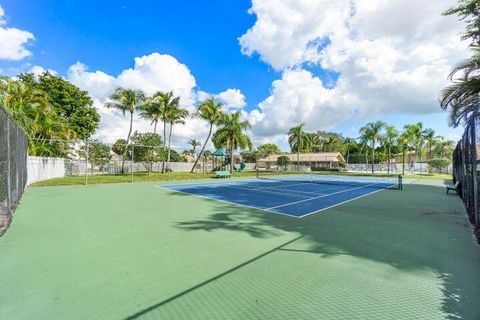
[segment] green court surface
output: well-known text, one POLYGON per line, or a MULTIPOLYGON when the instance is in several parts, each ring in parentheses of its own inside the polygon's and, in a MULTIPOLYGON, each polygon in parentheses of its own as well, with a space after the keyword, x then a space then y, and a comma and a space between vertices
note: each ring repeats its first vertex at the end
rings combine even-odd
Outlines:
POLYGON ((294 218, 158 189, 159 182, 28 189, 16 213, 11 227, 0 241, 0 319, 460 319, 480 319, 480 248, 475 242, 460 200, 456 195, 446 195, 442 181, 418 180, 405 186, 404 191, 385 190, 301 219, 294 218))

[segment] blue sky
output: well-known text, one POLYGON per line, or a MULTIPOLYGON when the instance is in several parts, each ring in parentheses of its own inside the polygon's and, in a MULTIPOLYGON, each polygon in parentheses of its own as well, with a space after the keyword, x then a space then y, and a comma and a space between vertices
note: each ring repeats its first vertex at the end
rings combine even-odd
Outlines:
MULTIPOLYGON (((467 55, 466 45, 459 40, 458 34, 463 26, 456 19, 440 17, 440 13, 456 2, 443 0, 430 4, 423 3, 418 17, 400 9, 411 7, 411 2, 402 0, 386 4, 381 1, 316 1, 300 3, 276 0, 206 1, 58 1, 0 0, 4 13, 0 27, 4 29, 13 28, 30 33, 35 40, 20 41, 18 46, 30 52, 23 57, 0 56, 0 70, 10 76, 37 68, 53 70, 91 93, 100 109, 108 91, 100 93, 99 78, 111 87, 132 78, 139 87, 145 81, 147 87, 150 75, 142 71, 134 58, 151 57, 145 64, 165 75, 159 75, 159 90, 180 90, 193 103, 205 93, 219 96, 230 89, 235 90, 236 98, 242 97, 247 101, 230 109, 242 109, 245 117, 251 120, 256 143, 274 141, 286 148, 284 133, 295 124, 305 122, 308 129, 334 130, 355 138, 360 126, 370 120, 384 120, 401 127, 407 123, 419 121, 451 139, 458 138, 461 130, 448 128, 446 113, 440 111, 437 100, 439 90, 444 86, 450 66, 467 55), (186 73, 160 59, 156 53, 186 67, 186 73), (398 13, 387 23, 378 17, 393 10, 398 13), (77 62, 80 67, 74 78, 69 71, 77 62), (129 68, 135 71, 135 77, 121 77, 129 68), (177 81, 176 86, 169 88, 168 83, 177 81)), ((108 139, 116 138, 107 134, 124 125, 121 118, 101 110, 104 120, 99 135, 108 139)), ((202 138, 206 131, 204 124, 192 123, 177 134, 177 145, 183 145, 186 138, 202 138)), ((147 124, 138 122, 138 130, 147 129, 147 124)), ((121 135, 121 128, 114 134, 121 135)))

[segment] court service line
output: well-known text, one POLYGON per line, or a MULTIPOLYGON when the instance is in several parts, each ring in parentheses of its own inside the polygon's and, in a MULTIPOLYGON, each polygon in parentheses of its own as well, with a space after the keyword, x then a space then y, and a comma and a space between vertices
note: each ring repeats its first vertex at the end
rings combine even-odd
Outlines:
POLYGON ((313 200, 321 198, 326 197, 333 195, 351 191, 368 187, 376 184, 370 184, 364 186, 358 187, 331 193, 329 194, 302 200, 297 201, 285 204, 267 208, 269 210, 270 210, 291 205, 304 202, 313 200))
MULTIPOLYGON (((294 194, 297 192, 294 190, 292 190, 292 193, 283 192, 260 189, 255 187, 250 188, 244 187, 234 186, 226 185, 222 187, 224 187, 234 189, 240 189, 242 190, 262 192, 265 193, 278 194, 296 197, 310 198, 310 196, 303 195, 299 194, 294 194)), ((326 195, 321 193, 320 193, 316 193, 316 195, 326 195)), ((273 187, 268 187, 271 188, 273 187)))
MULTIPOLYGON (((330 206, 320 209, 321 210, 312 211, 303 215, 297 217, 299 218, 303 218, 310 215, 315 214, 320 212, 349 202, 366 196, 371 195, 378 192, 383 191, 386 189, 380 189, 356 197, 330 206)), ((274 211, 272 212, 276 212, 278 211, 274 211)))
POLYGON ((216 201, 225 203, 233 205, 239 207, 244 207, 257 210, 265 211, 271 213, 278 214, 286 216, 295 218, 299 218, 299 216, 292 215, 290 214, 273 211, 266 208, 257 207, 229 201, 227 200, 219 199, 214 197, 210 197, 196 194, 177 190, 176 189, 162 188, 163 189, 178 193, 185 194, 191 196, 200 198, 212 201, 216 201))

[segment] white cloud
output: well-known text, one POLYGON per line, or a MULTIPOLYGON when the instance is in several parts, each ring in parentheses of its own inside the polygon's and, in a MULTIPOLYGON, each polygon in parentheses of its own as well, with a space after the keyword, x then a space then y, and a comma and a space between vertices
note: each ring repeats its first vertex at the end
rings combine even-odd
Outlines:
POLYGON ((429 113, 439 111, 438 94, 446 83, 446 78, 452 65, 468 55, 467 44, 460 41, 459 36, 463 26, 455 17, 445 17, 440 14, 454 4, 451 0, 443 0, 426 2, 421 0, 344 0, 340 1, 316 0, 307 1, 283 0, 253 0, 250 13, 256 15, 257 21, 239 40, 243 53, 249 55, 257 53, 262 60, 278 70, 283 71, 281 79, 273 82, 270 96, 259 105, 259 109, 250 113, 255 122, 254 133, 267 137, 285 133, 290 126, 305 122, 311 129, 324 129, 346 121, 353 116, 369 119, 388 114, 403 113, 429 113), (339 74, 335 88, 326 87, 318 77, 305 69, 317 65, 325 71, 339 74))
POLYGON ((33 54, 25 47, 29 42, 35 40, 34 36, 31 32, 25 31, 15 28, 9 28, 5 27, 6 23, 5 18, 5 13, 2 7, 0 7, 0 59, 7 60, 12 60, 16 61, 21 60, 33 54))
POLYGON ((36 65, 32 67, 28 72, 33 73, 36 78, 42 74, 47 71, 51 73, 52 74, 56 75, 58 73, 54 70, 50 69, 46 69, 40 66, 36 65))
POLYGON ((230 88, 216 95, 217 98, 223 103, 224 103, 226 108, 229 109, 240 109, 246 106, 245 96, 243 95, 239 89, 232 89, 230 88))
MULTIPOLYGON (((79 87, 89 92, 102 117, 100 127, 97 133, 98 138, 111 142, 119 138, 125 138, 128 131, 129 121, 118 112, 104 107, 104 103, 113 92, 116 87, 122 87, 143 90, 146 94, 150 95, 157 91, 173 91, 175 95, 180 96, 181 105, 193 112, 196 95, 195 91, 196 81, 186 65, 180 63, 174 57, 157 53, 135 58, 134 67, 123 70, 118 76, 113 76, 101 71, 89 71, 85 65, 78 61, 68 69, 67 79, 79 87)), ((178 146, 186 146, 187 140, 192 138, 203 139, 208 131, 207 124, 199 119, 188 118, 185 126, 178 125, 174 127, 173 142, 178 146)), ((148 121, 141 119, 136 114, 133 128, 141 132, 152 131, 152 127, 148 121)), ((156 132, 161 131, 161 124, 156 132)))

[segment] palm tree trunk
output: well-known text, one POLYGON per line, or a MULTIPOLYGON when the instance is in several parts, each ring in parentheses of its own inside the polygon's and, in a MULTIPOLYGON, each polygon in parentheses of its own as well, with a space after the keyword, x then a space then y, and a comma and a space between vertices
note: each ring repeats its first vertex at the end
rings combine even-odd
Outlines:
POLYGON ((159 122, 155 121, 154 122, 154 129, 153 133, 156 134, 157 127, 157 123, 159 122))
MULTIPOLYGON (((165 151, 166 145, 166 120, 164 120, 163 123, 163 148, 165 151)), ((165 171, 165 159, 163 159, 162 162, 162 168, 161 172, 164 173, 165 171)))
POLYGON ((405 167, 406 153, 406 149, 407 148, 403 147, 402 154, 402 175, 406 174, 405 173, 405 167))
POLYGON ((169 134, 168 143, 168 147, 167 164, 167 170, 170 170, 170 160, 171 152, 170 147, 171 143, 171 139, 173 128, 173 123, 170 123, 169 134))
POLYGON ((368 148, 366 148, 365 151, 365 157, 366 171, 368 174, 368 148))
POLYGON ((194 173, 193 172, 197 164, 198 160, 199 159, 200 159, 209 140, 212 132, 213 126, 213 125, 211 122, 209 132, 204 144, 203 145, 201 150, 198 156, 195 160, 194 164, 190 172, 190 173, 194 173))
POLYGON ((130 112, 130 125, 128 134, 126 142, 126 145, 122 159, 122 167, 121 172, 124 173, 124 169, 125 161, 127 159, 125 159, 131 134, 133 126, 133 112, 130 112))

